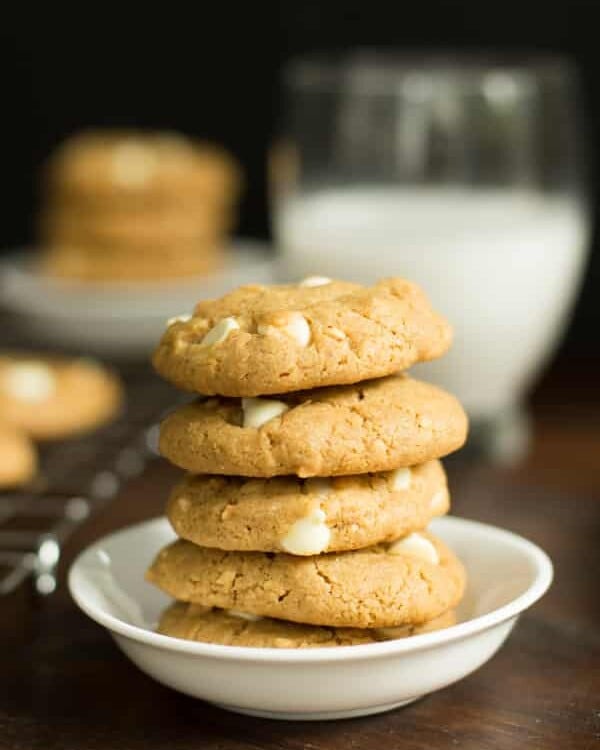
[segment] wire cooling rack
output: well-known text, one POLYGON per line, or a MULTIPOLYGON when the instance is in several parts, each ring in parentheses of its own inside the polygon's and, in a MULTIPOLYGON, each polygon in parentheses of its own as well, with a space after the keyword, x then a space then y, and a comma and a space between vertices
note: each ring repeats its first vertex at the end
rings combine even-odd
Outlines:
POLYGON ((125 374, 127 400, 125 407, 119 418, 106 427, 79 438, 41 447, 41 469, 34 483, 24 491, 0 493, 0 596, 11 592, 31 576, 35 589, 41 595, 51 594, 57 586, 56 572, 63 546, 73 531, 114 498, 126 481, 140 474, 148 462, 157 455, 158 423, 163 414, 180 398, 175 392, 145 370, 125 374))

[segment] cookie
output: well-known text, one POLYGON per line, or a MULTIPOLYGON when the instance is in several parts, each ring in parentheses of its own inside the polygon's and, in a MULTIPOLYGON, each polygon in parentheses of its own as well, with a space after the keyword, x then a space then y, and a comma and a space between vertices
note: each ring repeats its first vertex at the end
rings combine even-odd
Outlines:
POLYGON ((127 213, 111 211, 85 212, 49 211, 42 217, 40 231, 45 246, 74 246, 85 247, 102 252, 115 248, 120 252, 137 250, 142 251, 147 247, 162 248, 166 251, 179 245, 190 245, 194 243, 216 243, 229 228, 226 217, 211 210, 181 211, 166 211, 144 210, 127 213))
POLYGON ((395 539, 409 532, 425 528, 433 517, 446 513, 450 505, 444 469, 437 460, 417 466, 384 473, 301 480, 294 477, 279 477, 266 480, 187 475, 173 490, 167 506, 167 516, 179 536, 201 546, 240 551, 286 552, 297 555, 312 555, 328 552, 356 549, 395 539))
POLYGON ((160 375, 182 389, 207 395, 252 396, 284 393, 323 386, 353 383, 390 374, 444 354, 451 344, 451 330, 447 322, 432 310, 425 296, 418 287, 401 279, 387 279, 372 287, 313 277, 300 284, 276 286, 249 285, 241 287, 220 299, 198 303, 191 319, 168 326, 153 357, 154 366, 160 375))
POLYGON ((94 428, 112 419, 120 409, 122 398, 121 386, 116 377, 91 360, 79 359, 71 360, 52 357, 11 354, 0 356, 0 414, 3 420, 25 431, 38 440, 57 439, 94 428))
POLYGON ((222 264, 225 236, 232 226, 239 183, 239 172, 230 157, 219 149, 175 134, 108 131, 84 133, 64 143, 49 161, 46 176, 46 193, 39 226, 41 243, 44 249, 38 263, 39 272, 49 276, 86 282, 154 280, 206 275, 222 264))
POLYGON ((191 276, 203 276, 219 268, 222 262, 220 249, 212 245, 204 246, 195 243, 190 246, 182 246, 171 248, 167 253, 163 247, 155 248, 151 245, 136 253, 114 251, 114 247, 103 253, 98 253, 97 248, 64 246, 47 249, 39 260, 38 269, 44 275, 61 279, 91 282, 114 281, 151 281, 158 282, 164 279, 191 276))
POLYGON ((348 552, 309 557, 255 552, 230 552, 201 547, 180 539, 161 551, 147 573, 147 579, 171 596, 181 601, 307 624, 359 628, 392 627, 410 624, 420 624, 439 616, 457 604, 464 590, 465 576, 461 563, 443 543, 427 532, 417 532, 391 543, 348 552))
POLYGON ((128 205, 144 205, 148 207, 162 207, 168 205, 197 205, 200 200, 216 206, 230 203, 239 190, 240 176, 238 167, 225 151, 213 145, 195 141, 180 134, 131 131, 88 131, 71 138, 62 144, 48 161, 45 174, 46 190, 58 203, 71 202, 84 210, 101 205, 120 206, 125 199, 128 205))
POLYGON ((0 424, 0 489, 19 486, 27 483, 35 476, 37 465, 37 459, 35 449, 31 441, 26 434, 10 425, 0 424))
POLYGON ((418 464, 448 454, 461 446, 466 438, 467 420, 463 409, 454 397, 432 385, 399 375, 351 386, 327 388, 285 395, 277 399, 211 399, 191 403, 170 414, 160 426, 160 452, 172 463, 193 473, 201 473, 263 477, 294 474, 303 477, 343 475, 385 471, 418 464))
POLYGON ((306 648, 360 645, 387 640, 409 637, 448 627, 456 623, 455 613, 451 610, 421 625, 409 625, 396 628, 370 629, 336 628, 300 624, 269 618, 260 618, 240 612, 217 609, 179 602, 175 602, 166 609, 161 618, 157 630, 161 634, 193 641, 236 646, 282 648, 306 648))

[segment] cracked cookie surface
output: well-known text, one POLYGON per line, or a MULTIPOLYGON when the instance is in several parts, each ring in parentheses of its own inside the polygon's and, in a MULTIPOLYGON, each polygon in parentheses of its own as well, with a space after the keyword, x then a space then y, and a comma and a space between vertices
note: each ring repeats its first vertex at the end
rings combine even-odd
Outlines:
POLYGON ((326 388, 281 396, 281 412, 258 427, 244 427, 243 405, 239 400, 214 398, 189 404, 170 414, 162 423, 160 433, 160 452, 172 463, 193 473, 201 473, 263 477, 294 474, 302 477, 343 475, 385 471, 418 464, 447 454, 461 447, 467 434, 467 418, 459 402, 451 395, 434 386, 400 375, 367 382, 352 386, 326 388))
POLYGON ((402 550, 392 551, 395 545, 379 545, 355 551, 309 557, 253 552, 230 552, 201 547, 180 539, 160 551, 147 573, 147 579, 171 596, 181 601, 307 624, 359 628, 388 627, 423 623, 441 615, 459 602, 465 587, 465 574, 461 563, 442 542, 427 532, 421 532, 421 541, 433 551, 435 562, 402 550))
POLYGON ((166 609, 162 615, 157 630, 161 634, 188 640, 226 645, 254 647, 289 648, 309 648, 359 645, 412 636, 448 627, 456 623, 455 613, 451 610, 421 625, 409 625, 394 629, 384 629, 332 628, 299 624, 270 618, 247 619, 243 613, 232 614, 226 610, 218 609, 180 602, 175 602, 166 609))
POLYGON ((395 539, 412 531, 425 528, 433 517, 446 513, 450 507, 445 473, 439 461, 430 462, 397 471, 325 479, 303 480, 290 476, 267 479, 249 479, 203 475, 188 475, 173 489, 167 507, 167 516, 178 536, 202 546, 228 550, 278 552, 306 555, 355 549, 395 539))
POLYGON ((199 302, 190 320, 175 323, 167 328, 153 358, 154 366, 160 375, 182 389, 207 395, 254 396, 285 393, 324 386, 349 384, 398 372, 416 363, 441 356, 448 350, 452 337, 450 325, 432 309, 423 292, 414 284, 399 278, 385 279, 372 287, 321 278, 316 285, 243 286, 220 299, 199 302), (235 326, 210 346, 204 338, 224 321, 234 321, 235 326))

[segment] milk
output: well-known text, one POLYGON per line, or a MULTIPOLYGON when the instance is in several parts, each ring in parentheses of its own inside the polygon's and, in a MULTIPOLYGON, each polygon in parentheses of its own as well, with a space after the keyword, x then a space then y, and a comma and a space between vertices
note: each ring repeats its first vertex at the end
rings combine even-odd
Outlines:
POLYGON ((577 290, 585 254, 588 227, 583 209, 574 200, 526 190, 361 187, 320 190, 281 200, 275 214, 275 227, 287 275, 294 280, 314 273, 368 283, 389 275, 401 275, 422 284, 437 309, 447 316, 456 330, 452 351, 440 361, 417 366, 415 373, 456 393, 473 417, 494 417, 517 404, 540 367, 552 352, 563 328, 577 290))

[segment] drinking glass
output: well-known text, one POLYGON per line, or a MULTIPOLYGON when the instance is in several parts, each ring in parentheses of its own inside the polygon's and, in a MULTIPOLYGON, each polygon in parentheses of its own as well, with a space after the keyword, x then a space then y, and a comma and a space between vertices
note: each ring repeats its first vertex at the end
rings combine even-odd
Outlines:
POLYGON ((418 376, 446 387, 462 401, 471 417, 473 442, 493 456, 508 458, 521 454, 527 439, 526 394, 559 342, 581 280, 589 234, 577 74, 566 60, 554 58, 507 59, 497 55, 464 58, 456 55, 408 57, 358 50, 341 57, 319 57, 294 61, 284 70, 284 115, 282 136, 272 151, 271 170, 273 227, 285 274, 291 280, 315 274, 369 283, 386 276, 401 275, 419 283, 455 327, 455 340, 450 353, 440 360, 413 368, 418 376))

